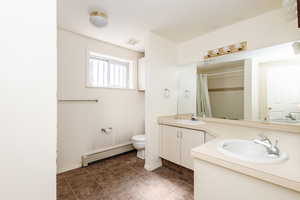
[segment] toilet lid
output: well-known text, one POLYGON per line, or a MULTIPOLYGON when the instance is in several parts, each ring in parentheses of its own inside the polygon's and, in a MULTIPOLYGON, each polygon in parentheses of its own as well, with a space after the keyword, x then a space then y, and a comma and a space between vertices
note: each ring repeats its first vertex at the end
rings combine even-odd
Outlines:
POLYGON ((145 135, 136 135, 132 137, 132 140, 139 141, 145 141, 146 139, 145 135))

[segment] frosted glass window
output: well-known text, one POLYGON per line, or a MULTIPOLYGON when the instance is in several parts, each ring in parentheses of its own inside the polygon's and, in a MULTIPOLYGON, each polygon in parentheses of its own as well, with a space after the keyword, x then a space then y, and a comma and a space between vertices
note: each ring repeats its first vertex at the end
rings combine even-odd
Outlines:
POLYGON ((98 56, 91 54, 88 61, 87 86, 90 87, 111 88, 130 89, 131 89, 130 78, 131 80, 130 62, 126 62, 98 56))

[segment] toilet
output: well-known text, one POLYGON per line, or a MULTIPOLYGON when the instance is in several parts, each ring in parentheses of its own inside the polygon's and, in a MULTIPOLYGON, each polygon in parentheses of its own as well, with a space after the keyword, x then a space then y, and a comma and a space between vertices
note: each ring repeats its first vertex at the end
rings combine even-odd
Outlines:
POLYGON ((145 159, 145 147, 146 139, 145 135, 136 135, 134 136, 133 136, 131 140, 132 140, 132 143, 134 147, 137 151, 137 157, 141 159, 145 159))

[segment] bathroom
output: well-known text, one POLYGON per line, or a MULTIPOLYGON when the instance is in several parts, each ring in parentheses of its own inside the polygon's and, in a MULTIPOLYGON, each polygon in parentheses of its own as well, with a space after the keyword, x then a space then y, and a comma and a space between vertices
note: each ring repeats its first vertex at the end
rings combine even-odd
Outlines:
POLYGON ((299 82, 300 66, 300 0, 269 0, 239 1, 195 0, 181 1, 177 0, 153 1, 80 0, 42 1, 29 0, 25 2, 7 1, 1 6, 0 19, 2 26, 1 48, 2 55, 0 77, 2 89, 1 110, 3 114, 0 128, 3 138, 0 146, 3 163, 0 174, 1 195, 3 199, 58 200, 145 200, 149 199, 174 200, 226 200, 251 199, 293 200, 300 199, 300 160, 298 155, 300 144, 300 86, 299 82))

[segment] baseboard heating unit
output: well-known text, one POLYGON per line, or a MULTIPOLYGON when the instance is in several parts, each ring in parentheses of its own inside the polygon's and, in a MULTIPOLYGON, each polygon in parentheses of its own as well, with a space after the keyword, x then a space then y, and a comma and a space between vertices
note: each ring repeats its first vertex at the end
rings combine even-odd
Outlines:
POLYGON ((123 153, 133 150, 134 150, 134 148, 131 143, 125 143, 127 144, 123 144, 114 146, 108 148, 100 149, 96 151, 85 154, 82 157, 82 166, 85 167, 90 163, 101 160, 107 158, 123 153))

